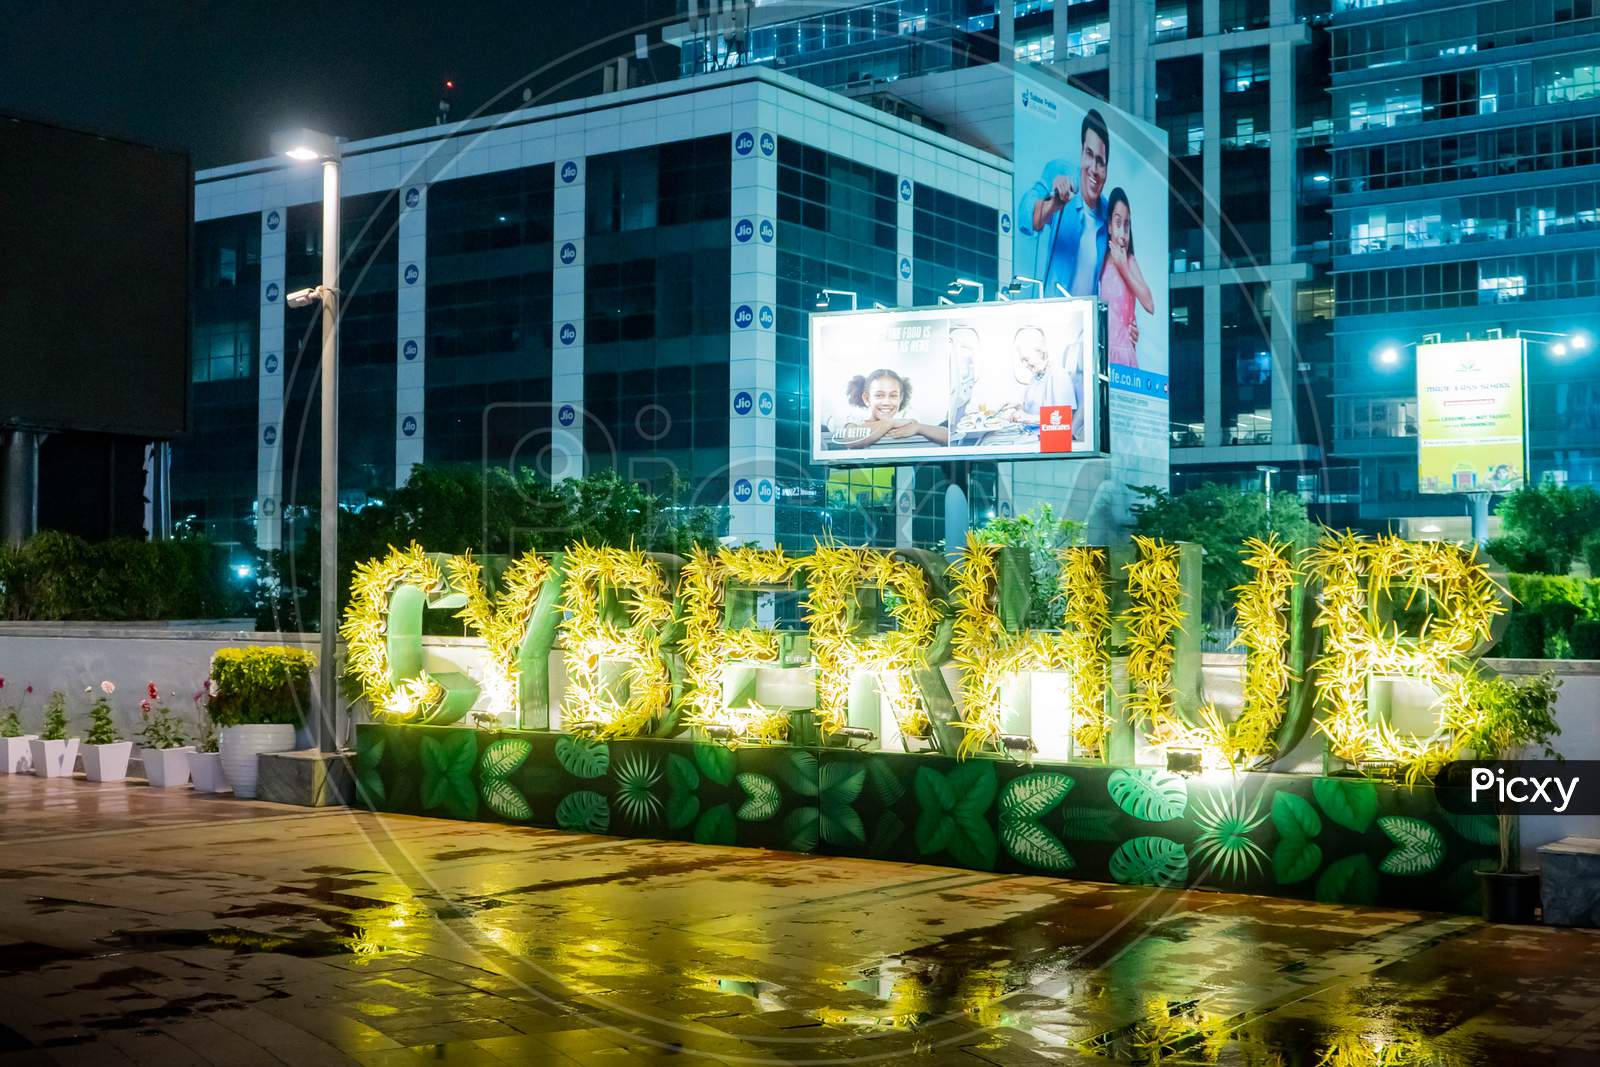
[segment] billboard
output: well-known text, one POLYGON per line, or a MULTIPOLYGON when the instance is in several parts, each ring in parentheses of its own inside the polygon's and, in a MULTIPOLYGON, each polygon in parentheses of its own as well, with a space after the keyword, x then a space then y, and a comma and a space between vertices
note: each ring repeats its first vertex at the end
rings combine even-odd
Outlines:
POLYGON ((841 312, 811 315, 812 462, 821 463, 890 463, 916 459, 1002 459, 1087 456, 1098 452, 1099 402, 1096 368, 1100 361, 1096 306, 1094 300, 1054 299, 943 306, 919 310, 841 312))
POLYGON ((185 430, 189 390, 192 173, 187 155, 0 115, 0 311, 0 426, 108 432, 165 438, 185 430))
POLYGON ((1523 341, 1514 338, 1419 345, 1417 349, 1418 427, 1418 484, 1420 493, 1510 492, 1525 482, 1523 341))
POLYGON ((1106 305, 1105 347, 1110 383, 1110 452, 1164 460, 1168 446, 1169 206, 1167 135, 1160 129, 1077 92, 1019 73, 1014 83, 1013 134, 1014 190, 1013 271, 1043 283, 1045 296, 1095 297, 1106 305))

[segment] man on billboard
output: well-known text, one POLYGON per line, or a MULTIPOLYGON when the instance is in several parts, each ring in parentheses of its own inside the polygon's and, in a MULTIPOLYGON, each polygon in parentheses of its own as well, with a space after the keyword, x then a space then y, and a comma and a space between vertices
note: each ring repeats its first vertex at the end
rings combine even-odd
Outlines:
POLYGON ((1059 284, 1072 296, 1097 296, 1107 248, 1108 214, 1103 196, 1109 156, 1109 131, 1100 111, 1088 109, 1080 128, 1081 153, 1077 165, 1063 158, 1047 162, 1039 179, 1022 195, 1016 219, 1021 235, 1035 238, 1035 277, 1043 280, 1045 293, 1054 295, 1059 284))

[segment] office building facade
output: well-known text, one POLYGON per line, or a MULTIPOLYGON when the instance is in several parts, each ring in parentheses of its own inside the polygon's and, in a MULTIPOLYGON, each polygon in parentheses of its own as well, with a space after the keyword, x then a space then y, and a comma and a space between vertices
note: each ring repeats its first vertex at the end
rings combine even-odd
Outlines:
POLYGON ((1360 516, 1371 525, 1415 519, 1420 529, 1465 512, 1462 497, 1418 493, 1416 343, 1521 336, 1526 339, 1529 476, 1534 481, 1600 484, 1600 358, 1562 340, 1600 331, 1600 155, 1600 5, 1587 0, 1497 0, 1481 3, 1410 2, 1341 4, 1333 19, 1334 173, 1334 265, 1337 284, 1335 455, 1360 467, 1360 516))

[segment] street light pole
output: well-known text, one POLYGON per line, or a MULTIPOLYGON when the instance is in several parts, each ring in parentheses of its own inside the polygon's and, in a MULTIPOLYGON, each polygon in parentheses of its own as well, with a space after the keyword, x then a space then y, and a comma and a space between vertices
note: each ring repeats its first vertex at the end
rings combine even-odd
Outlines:
POLYGON ((297 161, 321 160, 323 180, 322 281, 318 287, 286 295, 285 302, 291 307, 306 307, 320 302, 322 315, 321 394, 321 458, 319 506, 320 537, 319 568, 319 709, 307 722, 316 748, 323 753, 337 753, 340 745, 337 650, 339 573, 338 568, 338 445, 340 273, 340 147, 337 137, 304 129, 274 136, 273 149, 297 161))

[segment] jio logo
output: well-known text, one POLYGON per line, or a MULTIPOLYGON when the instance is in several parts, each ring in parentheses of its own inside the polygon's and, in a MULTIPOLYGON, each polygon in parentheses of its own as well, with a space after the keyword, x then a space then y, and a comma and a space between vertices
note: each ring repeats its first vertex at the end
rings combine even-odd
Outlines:
POLYGON ((735 482, 733 489, 733 493, 735 500, 742 503, 750 500, 753 491, 751 482, 747 479, 741 478, 735 482))
POLYGON ((563 265, 571 265, 575 262, 577 251, 575 244, 569 241, 563 244, 560 249, 560 260, 563 265))
POLYGON ((414 360, 420 351, 416 341, 413 339, 406 341, 403 347, 403 355, 405 360, 410 361, 414 360))
POLYGON ((766 503, 771 502, 773 495, 773 487, 772 482, 766 479, 762 479, 759 483, 758 490, 758 497, 761 502, 766 503))
POLYGON ((279 227, 281 220, 280 213, 275 209, 268 212, 266 218, 266 226, 269 231, 274 231, 279 227))
POLYGON ((774 324, 774 314, 773 310, 770 306, 764 305, 760 308, 759 318, 760 324, 763 329, 771 329, 774 324))
POLYGON ((773 241, 775 234, 774 226, 770 219, 762 219, 760 226, 760 234, 761 240, 765 243, 770 243, 773 241))
POLYGON ((404 195, 404 203, 407 208, 416 208, 420 202, 420 191, 415 186, 407 189, 404 195))
POLYGON ((899 266, 900 278, 910 280, 912 273, 912 267, 911 262, 908 257, 902 257, 899 266))
POLYGON ((745 243, 751 239, 754 233, 754 227, 749 219, 741 219, 736 223, 735 232, 735 237, 738 242, 745 243))
POLYGON ((270 447, 275 444, 277 437, 277 432, 275 426, 270 425, 264 428, 262 436, 264 444, 270 447))
POLYGON ((415 284, 418 280, 420 276, 420 272, 418 268, 415 264, 408 264, 405 268, 403 276, 406 284, 411 285, 415 284))
POLYGON ((558 422, 564 427, 570 427, 574 423, 576 414, 574 406, 570 404, 564 404, 558 411, 558 422))
POLYGON ((1009 234, 1011 231, 1011 219, 1009 213, 1002 213, 1000 216, 1000 229, 1003 234, 1009 234))
POLYGON ((277 283, 269 283, 265 291, 265 297, 268 303, 276 302, 280 294, 280 290, 277 283))
POLYGON ((751 394, 747 391, 742 390, 735 395, 733 406, 735 413, 741 416, 748 415, 752 409, 754 403, 751 394))
POLYGON ((279 367, 279 358, 277 354, 268 354, 264 360, 264 368, 267 374, 271 374, 276 373, 279 367))
POLYGON ((753 135, 750 132, 746 131, 737 135, 735 142, 735 150, 738 155, 743 156, 748 156, 754 148, 755 142, 753 135))
POLYGON ((775 140, 772 134, 768 132, 762 132, 760 139, 760 146, 762 154, 769 157, 772 156, 775 150, 775 140))
POLYGON ((899 187, 899 194, 902 200, 906 201, 910 201, 912 197, 913 187, 909 178, 902 178, 899 187))
POLYGON ((418 428, 418 423, 416 417, 408 414, 403 420, 401 425, 402 433, 407 437, 414 436, 418 428))
POLYGON ((569 160, 562 164, 560 171, 560 175, 561 181, 565 184, 569 184, 575 181, 577 176, 577 166, 575 161, 569 160))
POLYGON ((571 322, 562 324, 559 333, 559 339, 563 345, 570 345, 574 343, 576 338, 576 328, 571 322))
POLYGON ((276 505, 273 498, 268 497, 262 499, 261 506, 261 511, 264 516, 271 516, 275 514, 276 509, 276 505))
POLYGON ((773 395, 767 391, 761 391, 759 399, 759 411, 762 416, 772 416, 775 405, 773 395))
POLYGON ((750 306, 741 304, 736 309, 734 315, 734 322, 736 326, 741 329, 746 329, 750 327, 754 320, 754 314, 750 306))

